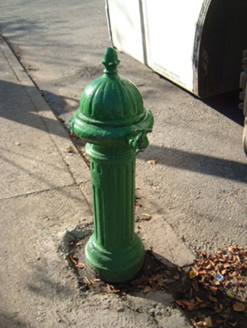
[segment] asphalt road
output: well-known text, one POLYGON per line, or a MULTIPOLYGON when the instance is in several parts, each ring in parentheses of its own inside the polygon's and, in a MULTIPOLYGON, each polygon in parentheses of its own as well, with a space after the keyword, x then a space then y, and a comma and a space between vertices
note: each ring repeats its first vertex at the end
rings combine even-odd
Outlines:
MULTIPOLYGON (((140 154, 137 161, 136 182, 141 201, 146 204, 146 210, 155 216, 169 224, 182 241, 194 252, 203 249, 210 252, 226 244, 236 243, 245 247, 247 238, 247 223, 246 219, 247 207, 247 162, 241 145, 243 115, 237 107, 238 99, 236 92, 202 101, 163 78, 127 55, 120 53, 119 73, 133 81, 138 87, 143 97, 145 106, 153 111, 155 123, 153 132, 150 136, 150 145, 144 153, 140 154), (148 160, 155 160, 156 165, 150 165, 148 160)), ((0 33, 8 40, 27 71, 48 100, 51 107, 57 115, 62 117, 66 126, 72 113, 77 107, 82 91, 91 80, 102 74, 103 67, 101 61, 106 47, 110 46, 103 0, 38 1, 2 0, 0 7, 0 33)), ((150 235, 160 227, 157 220, 150 223, 149 230, 150 235)), ((165 231, 160 231, 158 238, 169 238, 165 231)))

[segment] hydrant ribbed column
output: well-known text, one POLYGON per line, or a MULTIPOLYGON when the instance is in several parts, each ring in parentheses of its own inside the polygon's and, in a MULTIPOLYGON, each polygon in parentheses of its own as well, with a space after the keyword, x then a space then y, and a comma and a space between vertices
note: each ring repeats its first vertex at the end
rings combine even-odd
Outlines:
POLYGON ((104 75, 91 82, 83 92, 78 110, 73 115, 71 119, 71 131, 86 141, 86 152, 90 159, 91 176, 94 222, 94 232, 86 246, 86 263, 91 270, 103 280, 114 283, 120 283, 132 279, 141 268, 144 260, 144 247, 139 237, 134 231, 135 187, 135 160, 137 153, 147 147, 148 141, 146 134, 152 131, 153 117, 150 111, 144 108, 142 98, 139 91, 133 83, 117 74, 117 66, 119 62, 116 51, 112 48, 108 48, 105 53, 103 63, 105 67, 104 75))

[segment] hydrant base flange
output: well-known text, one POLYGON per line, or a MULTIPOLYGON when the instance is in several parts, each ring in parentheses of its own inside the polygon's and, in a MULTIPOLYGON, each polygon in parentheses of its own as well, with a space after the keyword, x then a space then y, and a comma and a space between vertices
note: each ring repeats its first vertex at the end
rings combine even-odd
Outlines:
POLYGON ((137 234, 134 234, 134 240, 127 248, 116 251, 110 252, 106 250, 96 243, 95 234, 94 233, 90 238, 86 245, 85 251, 86 259, 86 265, 95 275, 99 277, 104 281, 111 283, 121 283, 129 281, 133 279, 143 266, 145 249, 140 239, 137 234))

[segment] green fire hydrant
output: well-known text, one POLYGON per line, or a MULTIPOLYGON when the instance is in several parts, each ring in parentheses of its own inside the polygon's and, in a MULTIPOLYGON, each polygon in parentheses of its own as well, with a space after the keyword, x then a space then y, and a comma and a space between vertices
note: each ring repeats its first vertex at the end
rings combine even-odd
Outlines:
POLYGON ((152 132, 153 118, 151 111, 145 109, 140 92, 133 83, 117 74, 117 66, 119 62, 116 51, 112 48, 107 48, 102 63, 105 67, 104 75, 92 81, 83 92, 78 110, 74 113, 71 119, 71 131, 87 142, 85 149, 90 159, 92 194, 94 221, 94 232, 87 243, 85 248, 86 262, 87 266, 101 279, 112 283, 121 283, 131 280, 142 267, 144 259, 144 247, 139 237, 134 231, 135 191, 135 159, 137 154, 148 146, 147 133, 152 132))

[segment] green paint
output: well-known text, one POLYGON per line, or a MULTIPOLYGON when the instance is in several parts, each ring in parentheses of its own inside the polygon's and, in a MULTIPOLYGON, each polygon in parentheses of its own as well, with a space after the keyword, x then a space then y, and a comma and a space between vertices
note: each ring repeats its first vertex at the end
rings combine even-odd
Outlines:
POLYGON ((116 51, 112 48, 108 48, 105 53, 103 63, 105 67, 104 75, 91 82, 83 92, 78 110, 74 113, 71 119, 71 131, 88 142, 86 146, 86 152, 90 159, 94 220, 94 232, 86 246, 86 263, 97 276, 106 281, 114 283, 120 283, 132 279, 141 268, 144 260, 144 248, 140 239, 134 231, 135 189, 135 158, 138 153, 148 146, 148 140, 146 134, 152 131, 153 121, 152 113, 144 108, 142 98, 139 91, 133 83, 117 74, 117 66, 119 62, 116 51))

